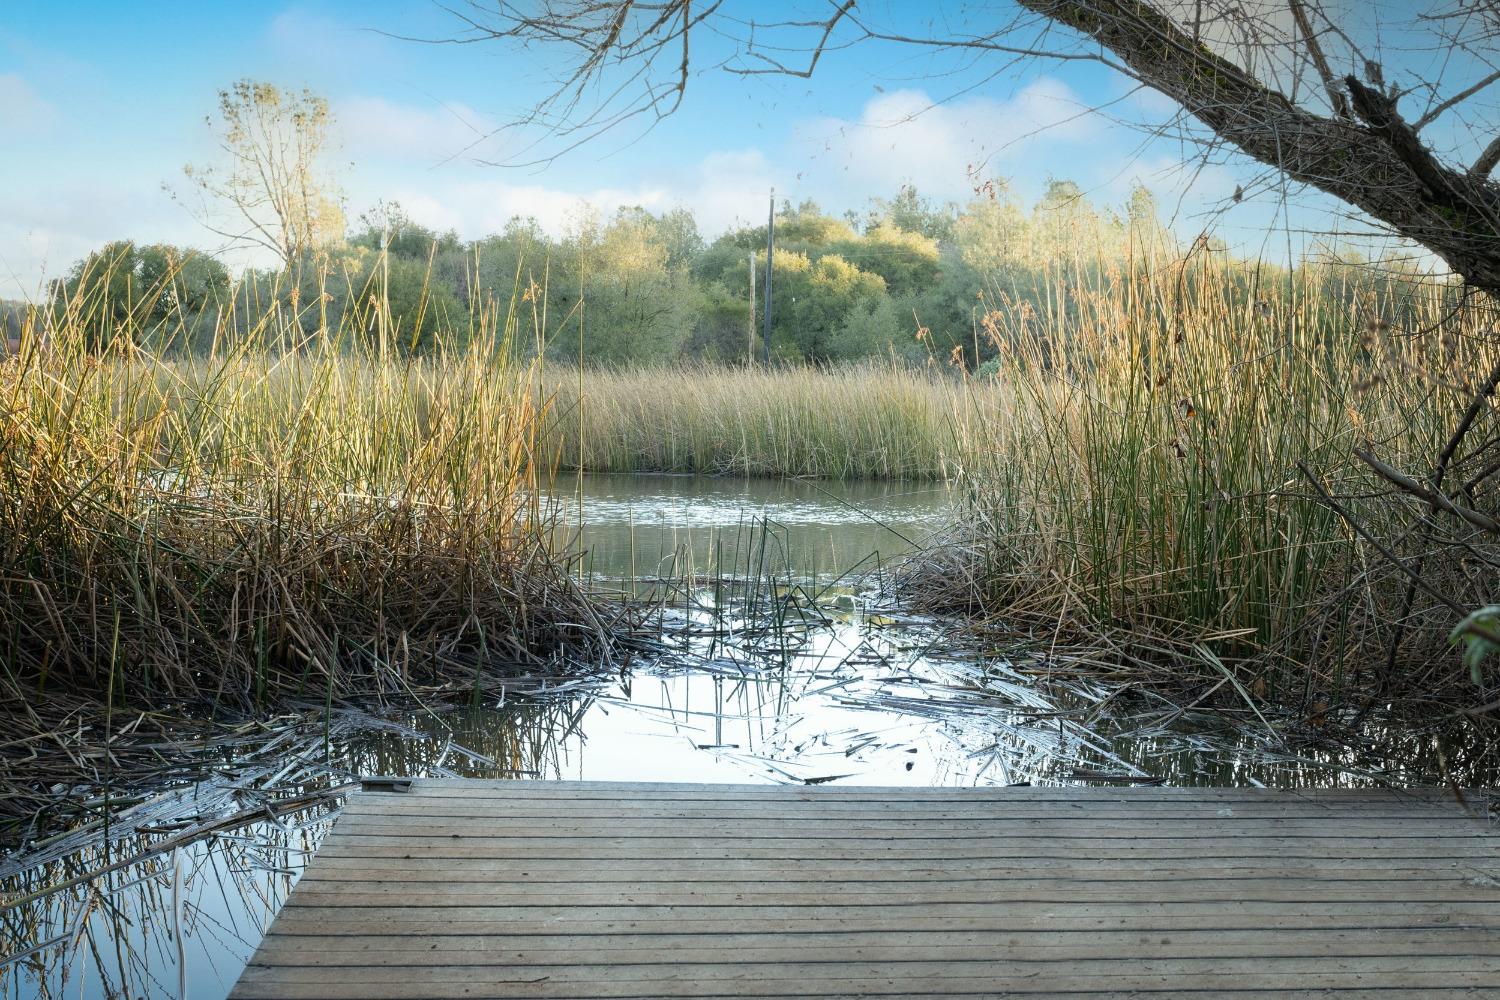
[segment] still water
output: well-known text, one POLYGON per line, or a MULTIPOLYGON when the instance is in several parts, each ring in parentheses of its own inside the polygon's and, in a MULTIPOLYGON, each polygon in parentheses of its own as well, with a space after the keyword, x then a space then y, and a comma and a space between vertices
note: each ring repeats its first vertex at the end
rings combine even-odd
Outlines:
POLYGON ((558 530, 578 552, 578 571, 602 589, 640 598, 671 598, 666 645, 616 676, 564 683, 542 697, 508 697, 461 709, 432 707, 291 723, 263 757, 205 753, 200 782, 174 788, 119 817, 116 829, 0 861, 0 890, 9 902, 0 918, 0 997, 224 997, 337 811, 337 802, 201 837, 144 860, 132 860, 149 842, 193 822, 242 809, 262 786, 316 788, 371 774, 653 781, 847 783, 915 786, 1085 782, 1304 786, 1432 781, 1442 772, 1474 784, 1493 780, 1491 757, 1460 734, 1382 732, 1354 747, 1326 742, 1312 729, 1293 739, 1258 722, 1227 730, 1221 719, 1077 684, 1058 690, 972 649, 941 623, 905 618, 878 604, 882 572, 952 522, 944 490, 925 486, 751 481, 686 477, 586 476, 557 484, 558 530), (28 897, 75 879, 62 891, 28 897))
POLYGON ((791 576, 823 584, 878 569, 921 545, 951 522, 948 492, 942 485, 864 482, 840 483, 809 480, 730 479, 713 477, 588 474, 560 478, 553 496, 573 547, 583 553, 581 569, 599 579, 656 580, 690 574, 791 576))

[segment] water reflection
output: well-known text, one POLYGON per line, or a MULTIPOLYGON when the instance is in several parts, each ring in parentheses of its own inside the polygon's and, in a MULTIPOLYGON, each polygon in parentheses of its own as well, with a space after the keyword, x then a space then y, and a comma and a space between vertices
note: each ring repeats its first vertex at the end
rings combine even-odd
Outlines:
MULTIPOLYGON (((260 823, 234 834, 214 835, 21 905, 7 906, 0 920, 0 945, 11 958, 0 972, 3 994, 10 997, 225 997, 329 825, 323 813, 296 825, 260 823)), ((139 852, 144 838, 115 839, 0 881, 8 898, 22 896, 107 866, 123 852, 139 852)))
POLYGON ((785 577, 824 582, 873 568, 911 551, 949 522, 950 507, 947 489, 933 484, 756 480, 692 476, 592 474, 560 477, 553 492, 565 530, 581 555, 583 571, 596 580, 641 582, 684 576, 710 576, 730 578, 785 577))
MULTIPOLYGON (((558 746, 575 727, 591 697, 589 684, 545 699, 466 710, 416 705, 381 717, 341 710, 330 725, 290 725, 271 737, 291 763, 270 772, 256 754, 241 761, 221 759, 194 782, 166 788, 116 815, 108 828, 45 838, 0 863, 0 996, 19 998, 225 997, 336 815, 342 799, 319 794, 358 775, 539 776, 560 774, 558 746), (211 829, 224 819, 235 821, 227 828, 192 837, 195 829, 211 829), (307 808, 273 809, 273 803, 305 803, 307 808)), ((177 753, 214 757, 216 745, 208 738, 199 746, 174 748, 177 753)))
MULTIPOLYGON (((1228 732, 1210 716, 1182 718, 1161 726, 1161 705, 1117 713, 1109 691, 1081 688, 1048 694, 1004 664, 959 654, 935 625, 888 624, 855 606, 758 666, 749 653, 760 645, 754 629, 701 629, 695 642, 707 656, 694 668, 668 663, 613 681, 581 684, 539 699, 443 710, 409 707, 378 724, 341 732, 316 764, 331 783, 362 774, 724 782, 824 782, 923 786, 1085 781, 1310 786, 1429 782, 1446 772, 1461 784, 1491 783, 1495 773, 1494 751, 1471 733, 1393 731, 1348 748, 1312 735, 1289 745, 1253 729, 1228 732)), ((1 995, 12 997, 223 997, 235 979, 337 812, 322 807, 212 835, 5 910, 0 922, 0 951, 14 958, 0 971, 1 995)), ((153 836, 121 829, 120 835, 37 865, 0 868, 0 891, 14 901, 142 852, 153 836)), ((688 621, 709 622, 697 611, 688 621)))
POLYGON ((1353 738, 1288 720, 1226 728, 1221 715, 1195 714, 1138 694, 1078 683, 1066 688, 1042 684, 1009 663, 980 655, 940 623, 895 617, 842 570, 849 562, 873 567, 944 523, 942 493, 875 488, 831 498, 811 484, 768 485, 674 477, 604 477, 582 481, 582 560, 595 579, 626 588, 648 587, 674 597, 664 655, 621 676, 572 681, 520 700, 510 695, 464 706, 410 705, 375 716, 310 717, 299 731, 260 754, 218 752, 213 767, 118 816, 112 828, 39 844, 0 863, 0 889, 8 903, 0 919, 0 997, 224 997, 337 812, 336 800, 188 840, 174 851, 147 853, 189 824, 254 810, 272 790, 285 800, 371 774, 659 781, 847 783, 915 786, 1082 782, 1305 786, 1424 783, 1494 784, 1495 749, 1474 730, 1371 729, 1353 738), (852 514, 849 503, 865 505, 879 522, 852 514))

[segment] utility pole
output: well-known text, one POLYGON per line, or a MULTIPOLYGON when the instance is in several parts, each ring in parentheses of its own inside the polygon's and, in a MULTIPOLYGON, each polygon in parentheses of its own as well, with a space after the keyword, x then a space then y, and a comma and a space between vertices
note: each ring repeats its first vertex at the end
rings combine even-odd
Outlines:
POLYGON ((774 187, 770 192, 770 200, 768 218, 767 271, 765 283, 765 302, 763 319, 765 364, 769 368, 771 361, 772 298, 774 245, 774 214, 775 210, 774 187))
POLYGON ((748 255, 749 273, 749 320, 747 330, 747 367, 753 367, 754 361, 754 345, 756 309, 756 270, 753 252, 748 255))

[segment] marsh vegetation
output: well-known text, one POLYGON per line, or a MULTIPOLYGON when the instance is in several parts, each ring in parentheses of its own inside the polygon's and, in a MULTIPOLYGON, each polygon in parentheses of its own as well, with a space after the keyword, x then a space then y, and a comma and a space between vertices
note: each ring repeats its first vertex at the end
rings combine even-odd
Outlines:
MULTIPOLYGON (((1201 254, 1038 271, 1054 312, 996 286, 975 299, 980 366, 920 352, 836 366, 579 365, 550 357, 538 291, 492 302, 412 351, 380 295, 317 337, 284 309, 220 315, 208 350, 188 347, 200 326, 159 322, 100 343, 86 296, 27 312, 21 354, 4 362, 5 679, 11 726, 1 824, 17 851, 4 866, 6 978, 18 992, 173 992, 179 974, 209 993, 226 989, 349 786, 370 773, 786 781, 1363 784, 1492 781, 1497 763, 1481 717, 1455 729, 1452 711, 1484 701, 1447 638, 1454 616, 1425 602, 1400 615, 1407 577, 1372 555, 1365 535, 1426 545, 1388 483, 1353 451, 1373 447, 1392 464, 1418 463, 1452 433, 1453 399, 1492 359, 1483 310, 1443 284, 1309 266, 1258 286, 1253 265, 1201 254), (1402 621, 1399 668, 1381 666, 1402 621), (1363 712, 1375 695, 1399 711, 1363 712)), ((1439 554, 1425 568, 1460 601, 1486 601, 1485 577, 1439 554)), ((1487 446, 1455 458, 1455 469, 1483 471, 1487 446)), ((1492 559, 1480 534, 1462 552, 1492 559)), ((1469 501, 1488 503, 1482 475, 1469 501)))
POLYGON ((609 658, 615 640, 549 545, 538 492, 547 468, 537 457, 544 410, 534 365, 513 359, 506 346, 523 317, 503 310, 477 314, 462 346, 417 365, 327 330, 328 336, 278 350, 292 335, 275 310, 251 317, 249 333, 199 357, 143 348, 122 334, 101 352, 87 334, 110 303, 77 298, 63 301, 51 317, 33 311, 20 354, 0 367, 0 577, 0 654, 9 703, 24 709, 84 695, 106 706, 194 705, 206 711, 271 707, 283 698, 395 695, 439 684, 482 688, 489 677, 609 658))
POLYGON ((1413 270, 1329 258, 1288 269, 1239 259, 1207 241, 1182 248, 1169 239, 1144 193, 1119 215, 1052 195, 1029 215, 1003 201, 936 207, 910 194, 875 205, 862 233, 802 205, 783 224, 806 259, 843 273, 866 253, 873 305, 826 287, 772 332, 773 362, 695 355, 689 335, 654 360, 615 364, 592 354, 593 337, 638 329, 609 303, 567 302, 568 262, 628 237, 633 252, 588 272, 633 303, 661 292, 634 286, 644 265, 709 301, 725 292, 742 232, 706 248, 684 237, 692 220, 625 214, 603 232, 521 251, 537 235, 512 229, 498 273, 493 247, 472 246, 462 273, 439 237, 397 219, 373 252, 356 238, 348 257, 211 291, 191 255, 111 251, 83 263, 24 319, 23 350, 4 364, 3 655, 17 705, 87 694, 111 705, 190 702, 209 709, 265 707, 284 697, 391 695, 427 687, 484 689, 488 677, 615 667, 637 612, 586 594, 557 540, 554 478, 562 471, 702 473, 951 483, 955 531, 911 558, 897 578, 903 598, 928 610, 963 613, 1002 649, 1020 650, 1044 635, 1055 660, 1189 697, 1295 706, 1482 707, 1495 699, 1488 671, 1465 669, 1450 641, 1458 611, 1491 604, 1494 470, 1488 409, 1469 415, 1470 445, 1448 447, 1442 465, 1468 520, 1400 488, 1389 471, 1427 467, 1451 437, 1465 398, 1497 364, 1489 302, 1413 270), (889 313, 899 286, 913 321, 882 328, 863 356, 837 362, 806 345, 838 342, 853 317, 889 313), (399 293, 395 278, 426 246, 418 287, 399 293))
POLYGON ((1386 69, 1312 0, 1273 14, 1209 5, 1022 2, 970 38, 884 30, 852 3, 775 24, 667 0, 660 4, 474 5, 459 41, 554 53, 561 84, 515 123, 537 155, 677 110, 709 44, 732 73, 805 77, 857 46, 929 57, 934 76, 981 88, 1003 58, 1101 61, 1182 111, 1182 139, 1256 159, 1272 173, 1224 195, 1234 206, 1278 188, 1285 252, 1236 251, 1136 185, 1114 205, 1050 174, 1031 199, 970 163, 965 203, 933 201, 909 185, 839 214, 773 196, 768 222, 704 235, 689 208, 586 210, 550 229, 521 214, 483 237, 426 227, 395 202, 377 202, 351 224, 333 160, 334 110, 319 94, 246 79, 224 88, 207 125, 217 155, 165 186, 244 266, 186 248, 124 239, 102 245, 23 302, 0 302, 0 697, 0 996, 222 995, 352 787, 376 774, 886 784, 1110 783, 1493 786, 1500 704, 1500 342, 1497 142, 1482 103, 1495 82, 1489 12, 1461 3, 1390 37, 1386 69), (1313 186, 1399 240, 1293 239, 1293 183, 1313 186))

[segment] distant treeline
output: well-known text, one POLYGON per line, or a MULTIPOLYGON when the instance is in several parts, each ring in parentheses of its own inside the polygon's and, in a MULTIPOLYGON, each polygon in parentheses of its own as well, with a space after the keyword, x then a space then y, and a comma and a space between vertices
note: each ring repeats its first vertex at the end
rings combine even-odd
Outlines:
MULTIPOLYGON (((533 218, 513 218, 500 233, 470 242, 417 225, 397 204, 384 204, 362 217, 357 230, 329 251, 281 270, 251 271, 236 279, 214 258, 174 247, 115 241, 78 263, 50 289, 49 306, 101 347, 124 335, 141 342, 159 337, 184 350, 202 353, 229 335, 253 332, 277 315, 279 336, 290 326, 309 338, 331 335, 384 338, 395 351, 423 352, 474 327, 473 315, 486 309, 534 311, 547 336, 523 349, 593 365, 692 360, 731 363, 761 357, 767 227, 737 228, 706 244, 690 211, 623 208, 610 218, 586 217, 561 238, 549 238, 533 218), (752 259, 758 296, 751 304, 752 259)), ((1189 297, 1200 282, 1222 294, 1227 280, 1246 309, 1263 311, 1300 294, 1333 298, 1364 314, 1398 323, 1419 272, 1400 265, 1324 257, 1295 269, 1235 259, 1221 242, 1205 238, 1183 247, 1161 221, 1152 195, 1142 187, 1119 209, 1095 206, 1073 182, 1055 180, 1037 204, 1024 206, 1000 191, 963 205, 931 202, 909 187, 859 213, 831 216, 809 201, 782 204, 776 220, 771 357, 819 364, 875 357, 979 366, 1000 348, 984 331, 983 316, 997 308, 1064 332, 1077 311, 1072 289, 1108 284, 1113 276, 1171 269, 1179 293, 1189 297)))

